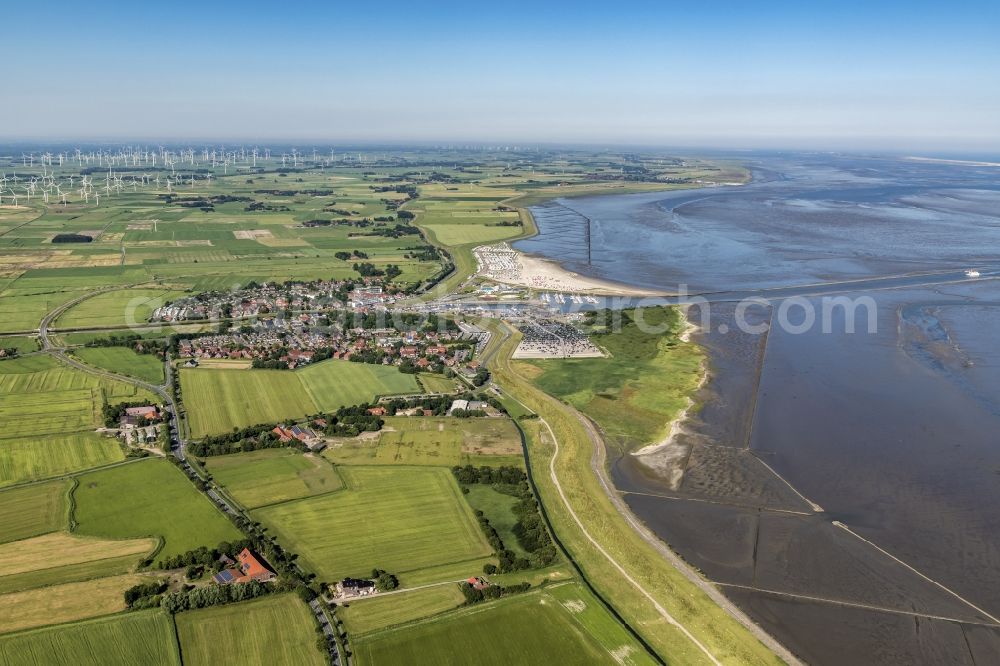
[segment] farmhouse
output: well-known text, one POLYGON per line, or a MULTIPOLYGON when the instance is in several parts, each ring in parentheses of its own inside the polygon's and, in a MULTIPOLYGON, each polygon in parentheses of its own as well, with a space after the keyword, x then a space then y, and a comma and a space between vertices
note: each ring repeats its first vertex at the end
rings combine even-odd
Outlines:
POLYGON ((490 584, 484 578, 480 577, 471 577, 464 581, 476 590, 482 590, 490 586, 490 584))
POLYGON ((336 584, 336 592, 338 597, 350 597, 367 596, 376 593, 374 581, 370 580, 350 578, 346 578, 336 584))
POLYGON ((213 581, 219 584, 244 583, 253 580, 264 583, 272 581, 276 576, 269 568, 248 549, 244 548, 237 557, 236 567, 227 568, 213 576, 213 581))
POLYGON ((130 407, 126 408, 120 419, 120 427, 124 429, 137 427, 142 422, 149 422, 159 420, 159 412, 156 406, 147 405, 147 406, 130 407))

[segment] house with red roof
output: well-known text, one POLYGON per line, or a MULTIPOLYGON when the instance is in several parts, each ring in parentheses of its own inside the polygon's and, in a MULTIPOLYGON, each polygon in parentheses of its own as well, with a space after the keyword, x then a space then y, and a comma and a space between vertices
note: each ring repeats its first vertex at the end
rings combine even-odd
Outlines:
POLYGON ((235 567, 227 568, 213 576, 213 581, 219 584, 244 583, 252 581, 257 581, 263 583, 270 582, 276 578, 276 574, 260 559, 251 552, 248 548, 244 548, 238 555, 235 567))

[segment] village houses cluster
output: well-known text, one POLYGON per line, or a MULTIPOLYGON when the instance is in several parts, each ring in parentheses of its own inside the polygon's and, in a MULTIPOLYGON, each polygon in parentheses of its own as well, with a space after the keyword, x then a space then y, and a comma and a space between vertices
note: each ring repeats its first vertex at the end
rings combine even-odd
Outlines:
POLYGON ((211 291, 175 300, 154 310, 150 318, 150 322, 169 322, 229 318, 248 318, 289 312, 321 312, 345 308, 354 308, 393 304, 398 295, 378 278, 365 278, 357 280, 318 280, 310 282, 292 282, 280 284, 251 284, 242 289, 227 291, 211 291))
MULTIPOLYGON (((308 364, 314 360, 330 358, 346 360, 367 352, 375 352, 380 362, 386 365, 399 365, 409 360, 417 369, 431 369, 435 366, 454 367, 459 365, 471 354, 465 345, 455 349, 455 344, 466 337, 460 332, 417 331, 413 330, 402 332, 392 328, 367 329, 353 328, 341 331, 332 328, 322 332, 304 327, 288 326, 285 321, 261 320, 249 330, 244 327, 224 334, 204 336, 179 342, 178 353, 181 358, 189 359, 189 365, 194 367, 199 359, 274 360, 282 362, 290 369, 308 364)), ((361 360, 373 360, 367 356, 361 360)))

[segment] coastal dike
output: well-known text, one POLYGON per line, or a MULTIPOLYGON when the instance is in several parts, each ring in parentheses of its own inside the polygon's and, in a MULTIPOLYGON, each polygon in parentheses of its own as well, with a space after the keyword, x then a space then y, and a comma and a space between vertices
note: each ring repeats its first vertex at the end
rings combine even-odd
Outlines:
POLYGON ((556 533, 595 589, 613 606, 618 614, 668 663, 701 664, 761 664, 798 663, 794 656, 782 647, 647 531, 618 499, 604 472, 605 450, 598 430, 579 412, 542 391, 512 366, 510 357, 519 342, 521 334, 507 328, 508 337, 494 359, 494 378, 511 395, 540 417, 523 421, 535 482, 556 533))

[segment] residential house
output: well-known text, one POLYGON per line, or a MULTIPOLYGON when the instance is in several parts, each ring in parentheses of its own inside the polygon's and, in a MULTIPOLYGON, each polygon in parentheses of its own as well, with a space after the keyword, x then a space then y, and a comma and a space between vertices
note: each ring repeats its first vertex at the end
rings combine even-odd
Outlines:
POLYGON ((225 569, 213 576, 213 581, 219 584, 242 583, 254 581, 265 583, 274 580, 276 574, 260 559, 245 547, 237 556, 236 566, 225 569))

